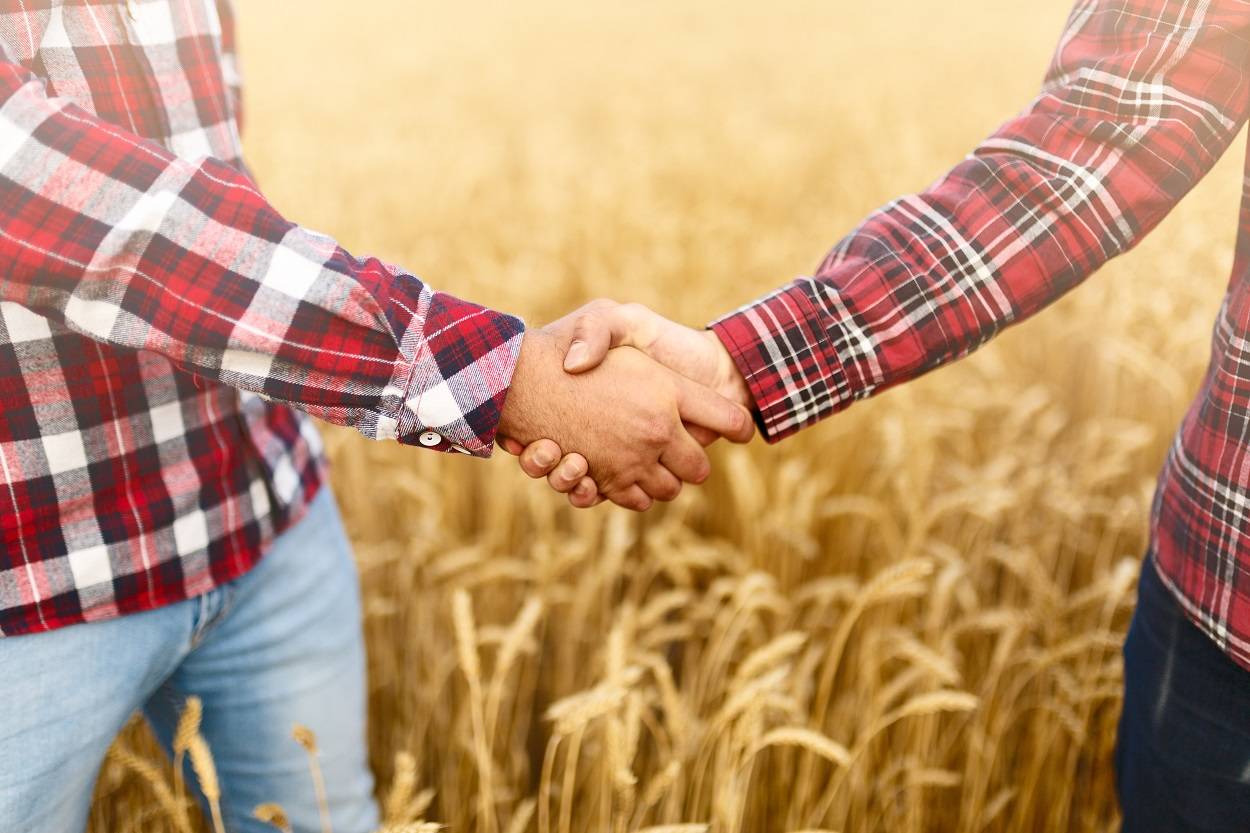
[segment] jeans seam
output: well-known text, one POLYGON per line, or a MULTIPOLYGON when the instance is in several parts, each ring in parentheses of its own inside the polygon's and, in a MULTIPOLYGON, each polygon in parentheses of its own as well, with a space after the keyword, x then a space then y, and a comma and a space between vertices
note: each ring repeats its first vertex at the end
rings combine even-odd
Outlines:
POLYGON ((198 622, 191 638, 191 648, 193 649, 201 645, 218 625, 224 620, 233 608, 235 593, 235 589, 232 584, 227 583, 201 596, 201 611, 207 606, 210 598, 215 597, 221 600, 218 609, 198 622))

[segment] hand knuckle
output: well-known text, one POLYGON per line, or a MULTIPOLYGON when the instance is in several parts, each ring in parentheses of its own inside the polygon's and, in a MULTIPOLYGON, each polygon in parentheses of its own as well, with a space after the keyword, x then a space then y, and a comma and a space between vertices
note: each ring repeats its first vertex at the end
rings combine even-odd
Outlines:
POLYGON ((649 444, 662 446, 667 444, 673 435, 673 425, 669 420, 657 415, 648 418, 643 427, 643 440, 649 444))

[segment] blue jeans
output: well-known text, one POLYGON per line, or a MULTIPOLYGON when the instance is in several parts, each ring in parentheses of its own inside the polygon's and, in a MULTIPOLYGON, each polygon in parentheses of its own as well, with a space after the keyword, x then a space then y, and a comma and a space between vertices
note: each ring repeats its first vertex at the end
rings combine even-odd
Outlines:
POLYGON ((0 639, 0 831, 7 833, 77 833, 85 828, 93 785, 108 746, 132 714, 141 708, 167 751, 182 704, 190 694, 203 698, 202 731, 214 755, 221 783, 224 820, 228 831, 274 831, 251 817, 257 803, 282 803, 297 831, 321 831, 319 812, 304 750, 291 737, 293 723, 305 724, 316 733, 335 833, 366 833, 378 825, 365 738, 365 669, 357 575, 330 489, 324 486, 305 518, 283 534, 252 572, 205 595, 148 612, 36 634, 0 639))
POLYGON ((1177 601, 1159 578, 1152 559, 1143 564, 1136 608, 1125 645, 1125 695, 1116 751, 1117 781, 1125 833, 1240 833, 1250 830, 1250 673, 1230 660, 1213 641, 1188 620, 1177 601))

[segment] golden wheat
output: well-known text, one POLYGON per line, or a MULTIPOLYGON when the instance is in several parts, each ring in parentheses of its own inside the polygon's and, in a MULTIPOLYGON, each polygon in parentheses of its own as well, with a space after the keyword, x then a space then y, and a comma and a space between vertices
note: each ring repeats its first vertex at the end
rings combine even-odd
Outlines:
POLYGON ((197 777, 200 789, 209 806, 214 833, 225 833, 220 804, 222 795, 215 763, 207 743, 202 735, 196 734, 189 739, 187 750, 193 769, 197 777))
POLYGON ((261 821, 273 826, 283 833, 292 833, 291 825, 285 811, 280 805, 273 803, 266 803, 257 806, 253 812, 254 817, 261 821))
MULTIPOLYGON (((344 431, 326 431, 333 479, 361 571, 369 661, 371 759, 388 830, 655 833, 1007 833, 1111 830, 1116 820, 1112 766, 1124 634, 1146 533, 1152 480, 1200 375, 1230 256, 1240 181, 1234 151, 1149 241, 1030 324, 1005 334, 972 358, 854 408, 780 445, 715 449, 712 482, 641 518, 607 508, 576 514, 502 458, 485 464, 367 443, 344 431)), ((814 267, 828 246, 885 199, 925 186, 1034 94, 1068 8, 1068 1, 865 4, 697 2, 433 4, 384 0, 343 10, 325 0, 287 6, 240 0, 242 51, 249 87, 246 150, 267 192, 292 218, 335 235, 351 248, 415 268, 439 288, 543 321, 598 295, 640 301, 694 325, 814 267)), ((96 832, 182 831, 180 787, 146 730, 135 724, 103 767, 91 820, 96 832)), ((191 729, 179 743, 204 784, 203 739, 191 729)))
POLYGON ((305 751, 308 760, 310 776, 314 786, 321 823, 322 833, 332 833, 325 782, 318 758, 319 754, 319 749, 315 733, 309 728, 301 724, 294 724, 292 728, 292 737, 305 751))

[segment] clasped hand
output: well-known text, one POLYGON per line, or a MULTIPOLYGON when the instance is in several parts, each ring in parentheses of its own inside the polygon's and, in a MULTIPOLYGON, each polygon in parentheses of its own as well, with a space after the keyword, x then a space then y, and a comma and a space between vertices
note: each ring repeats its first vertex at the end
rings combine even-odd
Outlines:
POLYGON ((572 504, 583 509, 606 499, 631 510, 646 511, 655 500, 668 501, 678 496, 684 483, 701 484, 711 473, 705 447, 722 436, 734 442, 748 442, 754 434, 747 387, 730 356, 713 333, 694 330, 668 320, 640 305, 598 300, 540 330, 527 331, 500 424, 500 447, 520 457, 521 468, 533 478, 546 477, 552 488, 567 495, 572 504))

